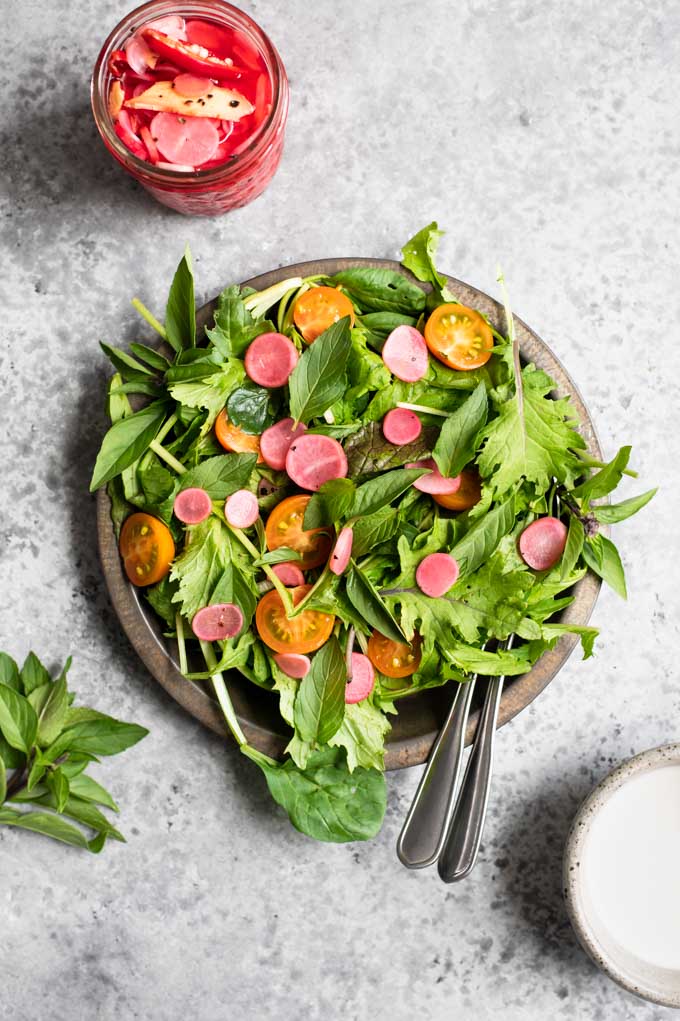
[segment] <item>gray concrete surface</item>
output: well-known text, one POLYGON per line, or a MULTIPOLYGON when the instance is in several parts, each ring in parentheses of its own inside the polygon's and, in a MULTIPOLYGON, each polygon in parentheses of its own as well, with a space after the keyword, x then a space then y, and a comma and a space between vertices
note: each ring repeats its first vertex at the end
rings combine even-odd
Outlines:
POLYGON ((53 664, 74 652, 73 682, 84 700, 150 726, 151 737, 98 772, 120 801, 128 846, 110 845, 98 859, 23 833, 0 832, 0 1018, 70 1019, 363 1019, 659 1021, 672 1013, 637 1001, 598 973, 575 943, 560 897, 560 857, 569 822, 580 800, 611 766, 638 750, 680 737, 677 564, 678 446, 677 427, 680 142, 677 133, 680 21, 677 5, 659 0, 618 0, 613 4, 479 0, 363 3, 245 3, 277 43, 290 73, 292 104, 284 163, 269 191, 249 207, 217 220, 186 220, 159 207, 119 172, 96 137, 88 107, 88 75, 101 41, 129 4, 112 0, 53 3, 24 0, 5 5, 1 90, 2 240, 0 383, 0 645, 21 658, 32 644, 53 664), (395 860, 394 841, 420 775, 417 769, 389 777, 389 810, 382 835, 369 845, 318 846, 297 835, 271 803, 256 770, 176 708, 143 670, 116 622, 99 574, 89 474, 104 424, 102 388, 107 368, 96 341, 124 342, 144 334, 128 302, 134 293, 161 312, 171 274, 187 240, 194 250, 200 298, 274 265, 330 255, 396 256, 401 242, 434 217, 447 229, 440 264, 451 273, 493 292, 496 263, 503 264, 516 310, 550 343, 580 384, 608 453, 630 440, 642 478, 628 493, 659 483, 663 491, 646 513, 617 529, 632 594, 627 604, 605 591, 594 615, 603 632, 596 658, 582 664, 577 654, 538 701, 500 734, 492 804, 480 864, 465 885, 446 889, 432 872, 409 874, 395 860))

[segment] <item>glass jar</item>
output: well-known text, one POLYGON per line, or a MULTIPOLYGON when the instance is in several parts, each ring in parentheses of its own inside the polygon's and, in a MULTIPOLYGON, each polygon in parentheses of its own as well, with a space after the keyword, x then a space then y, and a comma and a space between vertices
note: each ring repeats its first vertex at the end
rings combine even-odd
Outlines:
POLYGON ((264 190, 274 175, 282 154, 289 97, 288 79, 281 58, 266 34, 248 15, 223 0, 151 0, 127 15, 109 35, 96 61, 91 84, 91 99, 95 122, 106 147, 124 169, 161 203, 185 215, 217 215, 247 204, 264 190), (245 148, 222 165, 190 173, 162 168, 135 156, 116 135, 108 107, 108 97, 112 79, 109 62, 112 53, 123 48, 129 36, 147 23, 167 15, 208 20, 241 33, 260 54, 270 79, 272 99, 270 111, 245 148))

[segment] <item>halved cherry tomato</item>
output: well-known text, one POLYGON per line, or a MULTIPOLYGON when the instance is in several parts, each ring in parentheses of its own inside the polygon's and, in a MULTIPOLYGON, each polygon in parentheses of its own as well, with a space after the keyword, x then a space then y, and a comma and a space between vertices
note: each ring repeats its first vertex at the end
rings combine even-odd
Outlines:
POLYGON ((493 346, 493 335, 491 329, 479 312, 459 304, 450 303, 438 306, 431 314, 425 325, 424 336, 429 350, 443 363, 456 370, 469 370, 481 367, 489 360, 493 346))
POLYGON ((267 546, 270 551, 283 546, 289 547, 299 553, 303 559, 297 564, 303 571, 319 566, 327 561, 332 547, 332 538, 327 529, 319 528, 311 530, 303 530, 303 522, 305 511, 311 497, 307 495, 296 495, 284 499, 272 510, 266 523, 265 532, 267 546))
POLYGON ((242 75, 251 73, 246 69, 235 66, 231 61, 223 60, 210 54, 206 48, 197 44, 188 44, 172 38, 164 33, 151 28, 142 28, 142 35, 153 51, 163 58, 170 61, 180 68, 198 76, 204 76, 220 80, 237 78, 242 75))
POLYGON ((295 303, 293 314, 295 324, 305 340, 310 343, 334 323, 346 316, 350 316, 350 326, 354 326, 354 313, 352 304, 349 298, 338 289, 327 286, 318 286, 310 289, 298 297, 295 303))
POLYGON ((469 509, 478 503, 481 498, 481 481, 477 469, 464 469, 460 475, 461 483, 459 488, 455 493, 447 494, 433 494, 434 501, 441 506, 451 510, 464 511, 469 509))
POLYGON ((374 630, 368 642, 367 653, 375 668, 388 677, 395 678, 402 678, 412 675, 418 668, 421 659, 420 646, 421 642, 420 636, 416 634, 411 644, 397 642, 374 630))
POLYGON ((162 521, 146 513, 136 511, 126 519, 121 530, 119 548, 127 576, 135 586, 145 586, 157 583, 167 574, 175 554, 174 542, 169 529, 162 521))
MULTIPOLYGON (((273 589, 264 595, 258 603, 255 617, 257 630, 263 642, 277 653, 293 653, 306 654, 320 648, 328 639, 332 633, 335 620, 334 615, 305 609, 298 616, 288 619, 282 601, 277 591, 273 589)), ((309 592, 312 586, 304 585, 289 589, 295 606, 309 592)))
POLYGON ((215 436, 222 447, 228 451, 240 453, 254 453, 258 455, 257 464, 265 463, 260 451, 260 439, 259 435, 250 434, 245 432, 237 426, 230 423, 225 408, 219 414, 215 422, 215 436))

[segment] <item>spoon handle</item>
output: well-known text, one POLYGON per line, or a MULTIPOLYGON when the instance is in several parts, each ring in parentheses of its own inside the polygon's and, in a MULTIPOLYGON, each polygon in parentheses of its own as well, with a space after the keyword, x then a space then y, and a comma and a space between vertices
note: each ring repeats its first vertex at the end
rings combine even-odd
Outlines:
POLYGON ((475 865, 481 841, 489 796, 498 711, 503 688, 504 676, 490 679, 476 736, 468 761, 460 791, 438 863, 439 877, 446 883, 457 882, 466 877, 475 865))
POLYGON ((423 868, 435 862, 440 854, 454 809, 456 789, 460 775, 467 723, 476 677, 472 677, 470 681, 460 684, 447 718, 434 744, 418 788, 405 821, 397 843, 397 853, 402 864, 411 869, 423 868))

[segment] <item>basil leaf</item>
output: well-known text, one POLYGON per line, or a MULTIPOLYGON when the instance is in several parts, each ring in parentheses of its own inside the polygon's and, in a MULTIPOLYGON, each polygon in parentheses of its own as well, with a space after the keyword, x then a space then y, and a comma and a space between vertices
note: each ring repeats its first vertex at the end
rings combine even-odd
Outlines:
POLYGON ((503 536, 510 532, 515 522, 514 495, 511 498, 497 505, 477 521, 469 530, 453 547, 450 551, 451 556, 459 562, 461 576, 472 573, 488 559, 495 550, 503 536))
POLYGON ((194 348, 196 339, 196 319, 194 289, 194 282, 190 251, 187 244, 185 253, 176 270, 170 290, 166 308, 165 327, 167 341, 177 353, 186 348, 194 348))
POLYGON ((613 524, 624 520, 632 516, 645 506, 654 496, 658 490, 655 488, 644 493, 636 497, 632 497, 617 504, 607 505, 599 507, 595 507, 592 511, 597 521, 607 524, 613 524))
POLYGON ((5 764, 1 756, 0 759, 0 806, 4 803, 7 793, 7 781, 5 764))
POLYGON ((272 424, 274 419, 270 403, 271 395, 270 391, 264 388, 246 384, 233 390, 227 399, 226 408, 230 423, 240 428, 248 434, 261 434, 267 426, 272 424))
POLYGON ((355 498, 356 487, 350 479, 343 478, 330 480, 322 484, 318 491, 313 494, 306 508, 302 527, 307 530, 327 526, 343 519, 349 514, 355 498))
POLYGON ((17 664, 8 654, 0 651, 0 683, 17 691, 21 691, 21 681, 17 664))
POLYGON ((369 515, 390 504, 405 492, 412 487, 413 483, 424 475, 429 474, 428 469, 405 469, 401 468, 379 476, 361 485, 357 490, 352 510, 352 516, 369 515))
POLYGON ((279 563, 298 562, 302 560, 301 554, 289 547, 278 547, 274 550, 264 553, 258 560, 253 561, 253 566, 258 567, 265 564, 270 565, 274 565, 279 563))
POLYGON ((321 415, 343 395, 346 386, 345 369, 351 346, 349 317, 343 317, 320 335, 301 355, 289 379, 289 394, 290 412, 295 421, 306 424, 313 418, 321 415))
POLYGON ((488 404, 486 386, 482 381, 458 409, 451 414, 445 421, 433 451, 433 456, 442 475, 455 478, 473 458, 477 448, 479 432, 487 422, 488 404))
POLYGON ((606 496, 616 488, 621 480, 624 470, 628 464, 632 447, 624 446, 619 451, 613 460, 602 469, 593 475, 583 483, 572 490, 572 496, 586 503, 606 496))
POLYGON ((344 656, 336 637, 331 637, 313 657, 311 669, 301 682, 295 701, 294 714, 295 728, 302 740, 314 744, 326 744, 339 728, 343 720, 345 705, 345 688, 347 680, 347 670, 344 656))
POLYGON ((83 774, 78 774, 70 779, 70 790, 72 794, 82 800, 94 802, 105 806, 116 812, 119 812, 119 807, 108 792, 96 781, 92 778, 83 774))
POLYGON ((66 681, 64 677, 53 684, 43 707, 38 715, 38 724, 37 741, 40 746, 45 747, 49 745, 57 739, 65 723, 67 711, 69 707, 66 681))
POLYGON ((48 789, 52 796, 55 810, 60 813, 63 812, 69 797, 69 780, 59 767, 47 776, 46 782, 48 789))
POLYGON ((341 284, 364 312, 393 312, 417 318, 424 310, 426 301, 425 294, 421 288, 407 279, 405 275, 390 269, 371 267, 354 267, 337 273, 333 278, 334 284, 341 284))
POLYGON ((90 493, 94 491, 131 465, 144 453, 160 429, 166 413, 165 405, 159 402, 154 402, 138 412, 117 421, 107 431, 98 454, 90 486, 90 493))
POLYGON ((583 557, 590 568, 599 576, 619 595, 624 599, 628 598, 625 578, 625 574, 617 548, 612 542, 600 534, 591 538, 587 539, 583 548, 583 557))
POLYGON ((583 524, 576 516, 572 515, 570 519, 569 526, 565 548, 560 563, 560 578, 565 579, 570 576, 578 561, 582 553, 585 537, 585 532, 583 524))
POLYGON ((430 455, 436 442, 437 429, 432 427, 424 427, 418 439, 409 444, 398 446, 389 443, 383 436, 381 422, 371 421, 348 439, 344 446, 348 462, 348 473, 354 479, 400 467, 407 463, 424 459, 430 455))
POLYGON ((0 684, 0 730, 9 745, 25 754, 29 753, 35 741, 38 724, 37 716, 27 699, 8 686, 0 684))
POLYGON ((8 808, 0 808, 0 824, 18 827, 48 836, 67 844, 85 849, 89 849, 88 841, 80 830, 57 815, 45 812, 21 812, 8 808))
POLYGON ((96 807, 94 803, 74 796, 68 796, 62 810, 58 809, 55 795, 51 792, 34 798, 34 803, 49 807, 101 833, 105 833, 107 837, 125 843, 125 839, 119 831, 113 826, 102 812, 96 807))
POLYGON ((347 576, 346 591, 348 598, 360 616, 372 627, 385 636, 397 642, 404 643, 407 639, 395 618, 367 576, 352 562, 347 576))
POLYGON ((132 342, 129 346, 131 351, 135 354, 143 361, 153 368, 163 373, 165 373, 171 364, 166 357, 157 350, 145 344, 132 342))
POLYGON ((205 460, 195 468, 189 470, 180 477, 180 490, 193 487, 203 488, 213 500, 223 500, 237 490, 246 487, 257 460, 257 454, 239 453, 213 456, 205 460))
POLYGON ((51 682, 51 678, 49 673, 34 653, 31 651, 27 656, 21 669, 21 680, 24 691, 26 695, 30 694, 35 688, 42 686, 51 682))
POLYGON ((8 769, 14 769, 19 768, 24 765, 26 757, 21 751, 12 747, 6 740, 0 729, 0 758, 8 769))
POLYGON ((368 553, 381 543, 386 541, 394 536, 398 530, 399 524, 398 509, 390 507, 385 507, 376 512, 358 519, 353 526, 353 539, 352 552, 355 559, 368 553))
POLYGON ((371 839, 379 832, 386 808, 386 786, 384 776, 379 770, 359 767, 350 774, 343 749, 337 748, 324 748, 309 755, 305 770, 298 769, 291 760, 275 765, 268 760, 261 759, 249 746, 242 746, 241 751, 258 764, 263 771, 272 797, 287 813, 293 826, 301 832, 317 840, 336 843, 371 839))
POLYGON ((134 745, 149 733, 146 729, 136 724, 127 723, 99 713, 96 718, 69 725, 56 740, 43 754, 46 761, 54 761, 66 751, 78 754, 89 754, 97 756, 115 755, 134 745))
POLYGON ((152 377, 154 374, 149 368, 128 354, 124 351, 112 347, 107 344, 100 342, 101 349, 124 379, 133 379, 140 376, 145 377, 152 377))

